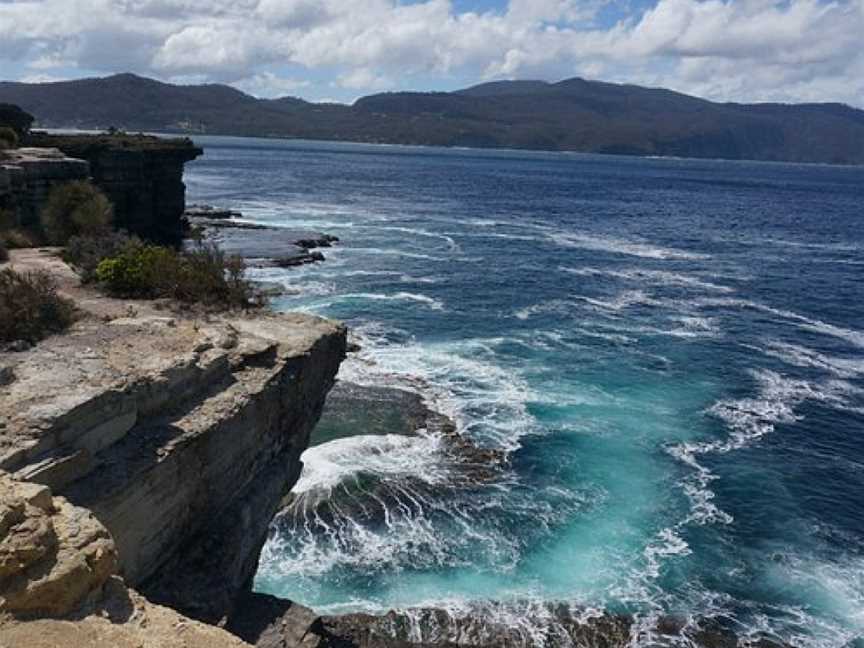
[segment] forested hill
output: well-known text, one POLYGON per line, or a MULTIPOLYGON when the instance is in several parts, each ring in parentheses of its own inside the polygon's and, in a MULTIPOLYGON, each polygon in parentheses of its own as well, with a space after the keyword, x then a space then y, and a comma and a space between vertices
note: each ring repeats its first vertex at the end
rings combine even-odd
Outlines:
POLYGON ((352 105, 310 103, 296 98, 258 99, 225 85, 175 86, 125 73, 105 78, 34 84, 0 82, 0 102, 16 103, 36 116, 40 127, 105 128, 109 126, 133 130, 286 137, 367 142, 494 148, 498 147, 625 154, 855 164, 864 164, 864 111, 841 104, 748 104, 716 103, 664 89, 605 83, 574 78, 556 83, 536 81, 506 81, 487 83, 452 93, 388 93, 364 97, 352 105))

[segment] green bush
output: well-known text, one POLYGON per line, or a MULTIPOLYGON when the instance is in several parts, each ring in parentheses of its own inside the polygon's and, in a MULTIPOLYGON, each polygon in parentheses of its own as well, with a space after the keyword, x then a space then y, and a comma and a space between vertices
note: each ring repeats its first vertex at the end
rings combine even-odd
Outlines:
POLYGON ((13 149, 18 147, 19 139, 15 130, 7 126, 0 126, 0 150, 13 149))
POLYGON ((174 250, 165 247, 135 242, 123 247, 119 254, 101 260, 96 267, 95 277, 111 294, 127 297, 153 298, 171 295, 174 279, 178 273, 179 256, 174 250))
POLYGON ((58 295, 55 282, 49 274, 43 271, 28 273, 18 273, 10 269, 0 270, 0 342, 8 342, 23 340, 34 343, 50 334, 63 331, 71 325, 75 318, 75 309, 72 303, 58 295))
POLYGON ((96 280, 96 270, 102 260, 119 255, 128 247, 141 244, 140 240, 123 232, 110 231, 100 236, 74 236, 69 239, 62 253, 63 260, 76 269, 85 284, 96 280))
POLYGON ((250 283, 245 278, 245 264, 240 256, 228 256, 214 244, 199 243, 193 248, 181 254, 182 261, 179 265, 179 272, 174 288, 174 298, 182 301, 234 308, 247 308, 255 302, 256 297, 250 283))
POLYGON ((109 200, 98 188, 86 181, 74 181, 54 187, 51 191, 47 202, 40 215, 41 225, 50 243, 63 246, 72 236, 100 236, 110 231, 111 223, 113 219, 113 209, 109 200))
POLYGON ((220 309, 248 308, 260 305, 260 301, 251 285, 244 277, 245 265, 239 257, 227 256, 214 245, 199 244, 191 250, 179 252, 170 248, 133 241, 126 245, 119 254, 100 260, 95 271, 95 279, 111 294, 124 297, 151 298, 169 298, 189 304, 199 304, 220 309))

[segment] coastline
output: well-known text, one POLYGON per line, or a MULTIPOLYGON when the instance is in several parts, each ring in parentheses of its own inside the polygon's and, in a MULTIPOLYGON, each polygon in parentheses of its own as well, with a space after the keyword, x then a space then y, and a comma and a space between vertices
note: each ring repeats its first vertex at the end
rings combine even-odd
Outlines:
MULTIPOLYGON (((294 474, 294 493, 280 498, 276 506, 277 519, 272 524, 265 520, 275 537, 284 536, 273 555, 261 554, 266 570, 258 570, 260 590, 285 595, 299 603, 251 593, 238 604, 248 608, 243 632, 261 645, 267 645, 257 632, 291 632, 297 643, 306 639, 319 645, 420 646, 568 645, 574 643, 593 645, 593 640, 610 645, 767 646, 786 645, 776 637, 799 638, 798 633, 777 633, 774 628, 749 624, 728 607, 722 606, 714 612, 698 606, 668 605, 644 597, 645 608, 632 598, 623 600, 621 607, 634 616, 627 616, 617 607, 587 608, 579 602, 600 600, 589 595, 584 597, 560 595, 552 588, 510 587, 506 581, 523 552, 515 548, 512 563, 485 563, 482 554, 460 554, 458 545, 464 540, 448 524, 456 517, 424 520, 424 515, 437 515, 444 507, 461 513, 467 520, 476 514, 479 521, 483 505, 499 506, 495 514, 514 515, 507 527, 501 527, 501 538, 517 540, 523 529, 578 517, 591 509, 569 508, 566 500, 545 497, 548 486, 556 486, 555 480, 537 482, 540 453, 553 457, 567 453, 577 458, 594 456, 588 444, 605 443, 604 435, 590 435, 574 427, 546 437, 539 428, 516 427, 522 420, 505 420, 513 434, 491 439, 478 432, 477 421, 488 422, 490 414, 517 417, 523 407, 526 420, 545 414, 556 415, 554 410, 542 412, 546 404, 553 404, 558 392, 541 399, 528 383, 519 383, 518 364, 499 362, 498 352, 523 353, 538 351, 539 360, 556 361, 555 354, 566 354, 565 349, 585 349, 589 346, 585 337, 594 334, 600 345, 590 350, 592 363, 611 352, 635 350, 636 329, 622 321, 621 312, 631 306, 639 311, 669 309, 682 317, 665 322, 651 322, 643 329, 656 339, 664 335, 675 339, 675 353, 701 339, 723 338, 720 309, 738 309, 731 315, 737 325, 751 310, 760 316, 780 318, 783 323, 858 345, 860 338, 855 331, 819 321, 808 310, 790 303, 787 310, 771 309, 774 302, 751 295, 746 301, 742 288, 749 279, 741 272, 709 274, 716 252, 694 249, 690 241, 673 243, 638 237, 632 240, 618 233, 613 237, 596 234, 564 236, 550 229, 540 231, 522 223, 518 231, 503 229, 504 223, 489 218, 471 223, 473 230, 459 232, 465 236, 502 236, 509 240, 530 241, 524 246, 540 248, 545 240, 552 255, 556 244, 592 258, 588 267, 560 266, 561 282, 578 276, 576 291, 596 278, 602 289, 614 283, 625 284, 626 291, 595 294, 569 302, 550 301, 537 294, 528 304, 505 305, 496 322, 511 322, 518 328, 492 338, 482 327, 467 329, 469 342, 461 343, 458 330, 445 330, 443 337, 429 339, 428 333, 443 320, 457 320, 464 315, 455 296, 447 288, 435 265, 447 256, 456 263, 472 261, 464 258, 478 253, 474 239, 458 237, 449 223, 440 233, 424 222, 388 223, 386 217, 376 225, 374 216, 354 229, 352 223, 337 231, 345 240, 345 248, 325 235, 309 229, 271 246, 260 267, 253 267, 253 275, 276 280, 282 288, 269 287, 276 298, 275 309, 283 310, 297 303, 302 310, 338 315, 362 312, 352 339, 347 345, 348 358, 341 366, 340 382, 336 383, 329 414, 325 405, 321 432, 329 425, 328 443, 305 449, 308 474, 294 474), (582 322, 568 334, 544 330, 549 314, 566 315, 566 308, 582 309, 623 328, 594 330, 582 322), (302 264, 295 274, 273 264, 271 259, 306 252, 309 242, 337 243, 333 253, 324 248, 322 256, 329 260, 322 265, 302 264), (327 536, 314 526, 319 518, 329 524, 338 521, 340 541, 352 543, 344 554, 317 554, 335 562, 320 561, 314 566, 316 536, 327 536), (334 588, 328 598, 320 595, 324 588, 339 584, 332 577, 348 572, 354 564, 362 567, 355 572, 371 581, 388 570, 383 582, 404 583, 402 591, 364 591, 361 580, 347 581, 345 589, 334 588), (381 238, 381 246, 393 246, 386 251, 409 250, 415 256, 404 258, 395 254, 385 264, 368 254, 359 260, 354 255, 358 246, 372 254, 361 228, 376 227, 392 236, 381 238), (463 575, 476 576, 484 589, 464 587, 464 581, 454 587, 452 600, 443 595, 451 591, 447 582, 441 579, 428 595, 418 574, 455 573, 464 565, 463 575), (352 520, 378 536, 365 536, 386 542, 363 551, 361 535, 342 534, 352 520), (307 298, 304 284, 315 279, 336 280, 329 289, 335 299, 314 291, 326 286, 311 286, 309 294, 324 296, 321 300, 307 298), (706 293, 704 298, 678 314, 684 291, 706 293), (509 469, 526 471, 527 478, 518 493, 510 479, 509 469), (516 407, 494 410, 483 399, 494 393, 499 402, 516 407), (303 588, 316 580, 315 573, 321 576, 313 596, 302 595, 303 588), (607 259, 594 260, 600 252, 614 254, 615 267, 603 266, 607 259), (550 505, 557 518, 544 518, 547 512, 533 505, 550 505), (297 529, 306 525, 312 529, 308 537, 298 536, 297 529), (573 436, 578 442, 569 446, 561 443, 563 436, 573 436), (305 565, 299 564, 296 553, 308 551, 305 565), (397 317, 404 314, 410 317, 403 329, 397 317), (286 568, 282 574, 267 572, 281 564, 286 568), (489 493, 497 490, 498 500, 489 500, 489 493), (516 501, 516 506, 503 507, 503 501, 516 501), (711 309, 700 318, 702 304, 711 309), (741 296, 716 296, 740 291, 741 296), (454 241, 473 243, 460 248, 454 241), (662 613, 679 611, 680 618, 662 613), (403 521, 392 516, 395 511, 404 516, 403 521), (303 607, 302 603, 312 604, 316 611, 303 607), (392 533, 383 532, 393 522, 392 533), (380 558, 380 568, 371 562, 380 558), (623 262, 629 264, 623 270, 618 266, 623 262), (353 599, 350 587, 359 594, 353 599), (339 298, 347 299, 340 308, 339 298), (457 550, 448 554, 450 545, 457 550), (484 573, 496 575, 484 579, 484 573), (440 252, 446 245, 449 253, 440 252)), ((684 515, 716 515, 732 521, 724 503, 711 503, 718 486, 709 486, 714 477, 714 463, 698 463, 692 475, 684 465, 689 460, 696 461, 716 447, 725 452, 758 445, 742 426, 752 420, 761 426, 757 434, 767 436, 775 424, 798 419, 800 402, 828 397, 839 406, 851 405, 835 390, 821 397, 818 383, 786 380, 770 366, 758 373, 748 361, 745 370, 758 381, 754 398, 746 385, 739 392, 719 392, 699 408, 714 405, 706 414, 716 423, 728 422, 742 410, 747 418, 729 432, 718 426, 718 441, 712 445, 703 437, 694 439, 699 445, 687 445, 689 438, 636 437, 636 445, 662 443, 658 450, 669 455, 673 468, 685 468, 681 494, 691 498, 684 515)), ((676 535, 670 522, 660 521, 669 526, 645 547, 644 555, 651 577, 679 568, 694 542, 692 535, 676 535)), ((236 226, 212 225, 212 230, 227 238, 245 236, 245 249, 255 252, 276 231, 294 232, 290 225, 293 214, 287 208, 282 221, 290 226, 273 229, 238 218, 236 226)), ((222 545, 234 547, 242 544, 242 539, 236 539, 230 521, 247 515, 242 508, 230 512, 207 546, 222 545)), ((664 382, 674 377, 672 356, 655 355, 650 362, 637 363, 637 368, 664 382)), ((851 358, 833 361, 811 353, 807 358, 830 370, 838 378, 853 378, 859 373, 851 358)), ((656 394, 638 404, 640 420, 649 421, 663 395, 656 394)), ((257 370, 268 354, 256 351, 248 360, 231 361, 247 370, 257 370)), ((315 222, 341 224, 342 211, 337 219, 328 214, 298 221, 305 227, 315 222)), ((110 318, 141 320, 142 311, 131 315, 123 310, 134 305, 117 305, 117 314, 110 318)), ((491 516, 477 525, 465 526, 465 537, 484 531, 483 524, 494 521, 491 516)), ((565 578, 583 578, 570 564, 558 562, 565 578)), ((790 347, 772 346, 769 351, 786 362, 790 347)), ((778 569, 786 565, 783 554, 770 554, 778 569)), ((713 520, 703 516, 697 521, 702 529, 709 530, 713 520)), ((849 246, 837 249, 835 256, 852 257, 849 246)), ((271 200, 270 211, 280 217, 279 199, 271 200)), ((614 471, 640 464, 633 461, 611 466, 614 471)), ((623 382, 632 386, 641 385, 639 374, 623 382)), ((293 646, 285 635, 273 639, 293 646)), ((531 274, 531 261, 519 270, 531 274)), ((158 326, 158 322, 138 323, 134 326, 158 326)), ((629 454, 635 445, 623 438, 629 454)), ((582 358, 577 353, 568 357, 578 363, 582 358)), ((306 209, 307 203, 300 202, 293 209, 306 209)), ((573 552, 573 564, 579 564, 580 556, 573 552)), ((570 464, 565 461, 556 463, 566 470, 570 464)), ((312 214, 323 206, 309 205, 312 214)), ((811 646, 803 639, 794 645, 811 646)), ((473 274, 478 266, 465 266, 473 274)), ((593 469, 589 463, 578 470, 593 469)), ((593 493, 584 501, 591 505, 593 493)), ((564 584, 576 592, 580 587, 564 584)), ((489 328, 496 334, 494 320, 489 328)), ((160 319, 165 312, 152 314, 160 319)), ((640 459, 635 453, 624 456, 640 459)), ((539 536, 525 535, 531 541, 539 536)), ((209 352, 205 344, 199 351, 209 352)))
MULTIPOLYGON (((461 645, 476 648, 497 648, 502 646, 562 648, 573 645, 613 648, 649 643, 717 648, 734 648, 742 639, 735 619, 651 614, 647 618, 583 606, 580 602, 482 599, 456 602, 445 607, 422 607, 318 613, 304 606, 304 601, 291 601, 272 596, 258 583, 245 611, 231 629, 250 642, 266 648, 280 631, 286 636, 298 633, 298 626, 307 626, 321 644, 362 648, 454 648, 461 645)), ((445 481, 411 485, 411 478, 403 474, 398 490, 416 488, 412 495, 419 498, 424 489, 470 489, 507 480, 509 452, 479 446, 461 433, 459 426, 437 396, 442 391, 419 376, 393 374, 377 365, 375 340, 356 331, 349 334, 349 351, 315 432, 304 455, 306 470, 272 522, 275 532, 315 528, 316 520, 328 520, 328 527, 336 517, 351 518, 351 493, 337 495, 336 488, 347 473, 329 473, 331 462, 342 458, 353 464, 365 451, 350 441, 372 437, 394 437, 432 441, 427 451, 440 456, 445 481), (320 461, 328 466, 323 473, 316 467, 320 461)), ((363 490, 371 489, 381 510, 356 510, 357 519, 385 518, 388 506, 406 506, 384 479, 378 486, 375 481, 364 484, 363 490)), ((789 648, 788 644, 760 636, 752 645, 761 648, 789 648)), ((278 546, 265 546, 263 560, 280 561, 278 546)), ((373 452, 400 452, 400 443, 375 445, 373 452)), ((253 237, 266 235, 266 229, 252 228, 246 243, 254 250, 253 237)), ((326 234, 315 233, 313 237, 326 241, 326 234)), ((355 474, 352 479, 368 479, 355 474)))

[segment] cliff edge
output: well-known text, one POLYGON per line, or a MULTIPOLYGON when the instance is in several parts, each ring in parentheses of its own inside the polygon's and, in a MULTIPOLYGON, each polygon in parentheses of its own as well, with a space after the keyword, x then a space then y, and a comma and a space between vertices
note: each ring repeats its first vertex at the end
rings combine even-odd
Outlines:
MULTIPOLYGON (((153 303, 107 299, 80 285, 71 270, 48 251, 21 250, 13 252, 11 265, 18 270, 49 269, 65 295, 75 300, 83 316, 67 333, 49 338, 26 351, 0 353, 0 468, 16 481, 50 488, 78 510, 90 511, 107 531, 116 550, 117 574, 151 601, 212 624, 226 619, 254 576, 270 522, 301 471, 301 457, 344 355, 346 331, 342 325, 308 315, 259 313, 252 315, 193 315, 161 310, 153 303)), ((11 615, 20 612, 5 600, 0 611, 11 615)), ((7 583, 0 572, 0 597, 7 583)), ((69 614, 67 607, 52 613, 69 614)))

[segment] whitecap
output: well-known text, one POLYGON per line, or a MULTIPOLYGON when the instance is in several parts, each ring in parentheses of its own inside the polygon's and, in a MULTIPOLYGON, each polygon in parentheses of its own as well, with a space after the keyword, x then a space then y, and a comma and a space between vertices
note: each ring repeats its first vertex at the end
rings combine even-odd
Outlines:
POLYGON ((702 260, 710 258, 710 255, 702 254, 683 250, 652 245, 647 243, 609 237, 565 232, 550 232, 547 237, 560 246, 584 249, 647 258, 670 260, 702 260))
POLYGON ((657 578, 660 574, 661 564, 662 560, 671 556, 686 556, 693 553, 687 542, 678 535, 677 530, 667 527, 658 532, 654 540, 645 547, 643 554, 647 564, 646 571, 646 576, 650 578, 657 578))
POLYGON ((765 347, 758 350, 769 356, 774 357, 794 366, 817 368, 833 374, 841 378, 852 378, 864 374, 864 358, 841 358, 824 355, 815 350, 805 347, 776 340, 766 340, 765 347))
POLYGON ((584 267, 576 268, 564 266, 559 266, 560 271, 579 276, 606 276, 632 282, 645 283, 656 285, 676 286, 699 289, 716 292, 727 293, 734 292, 735 288, 709 282, 695 277, 679 273, 641 268, 634 268, 622 270, 617 270, 602 268, 584 267))
POLYGON ((700 308, 713 307, 733 307, 756 310, 774 315, 778 317, 796 322, 799 327, 808 330, 821 334, 842 339, 860 347, 864 347, 864 332, 845 328, 808 317, 789 310, 780 309, 746 299, 732 298, 701 298, 694 301, 694 305, 700 308))
POLYGON ((348 293, 340 294, 335 301, 341 301, 351 299, 361 299, 377 301, 411 301, 422 304, 433 310, 443 311, 446 308, 443 302, 434 298, 422 294, 406 292, 399 292, 390 294, 378 293, 348 293))
POLYGON ((461 432, 509 451, 519 448, 519 439, 526 434, 539 432, 540 427, 528 411, 528 403, 540 398, 515 371, 497 364, 495 350, 488 340, 466 340, 460 342, 422 345, 409 341, 395 340, 382 329, 363 327, 357 332, 363 350, 346 360, 340 368, 340 378, 360 384, 385 385, 411 389, 423 395, 433 408, 444 413, 456 422, 461 432))
POLYGON ((430 238, 444 241, 447 245, 448 249, 452 251, 460 251, 460 247, 453 237, 445 234, 432 232, 419 228, 415 228, 385 225, 362 225, 357 228, 366 228, 378 230, 398 232, 426 238, 430 238))

